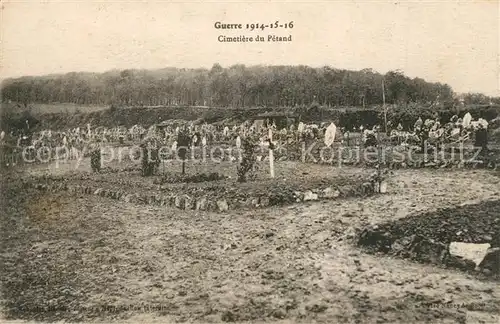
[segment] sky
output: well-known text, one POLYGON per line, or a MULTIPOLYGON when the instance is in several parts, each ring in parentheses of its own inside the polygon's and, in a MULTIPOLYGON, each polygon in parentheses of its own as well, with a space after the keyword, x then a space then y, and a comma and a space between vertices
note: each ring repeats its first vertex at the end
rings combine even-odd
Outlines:
POLYGON ((384 0, 358 1, 186 1, 182 2, 166 1, 10 1, 2 2, 0 26, 1 37, 0 78, 28 75, 39 75, 77 71, 102 72, 112 69, 182 67, 189 68, 210 67, 216 62, 225 67, 233 64, 258 65, 306 65, 317 67, 328 65, 335 68, 358 70, 370 68, 382 73, 398 69, 411 77, 420 77, 429 81, 447 83, 457 92, 479 92, 500 97, 499 33, 500 0, 480 1, 435 0, 431 1, 388 1, 384 0), (261 31, 216 29, 214 25, 217 21, 228 24, 273 23, 277 20, 282 24, 293 21, 293 29, 268 29, 261 31), (221 43, 217 39, 219 35, 231 36, 292 36, 292 42, 221 43))

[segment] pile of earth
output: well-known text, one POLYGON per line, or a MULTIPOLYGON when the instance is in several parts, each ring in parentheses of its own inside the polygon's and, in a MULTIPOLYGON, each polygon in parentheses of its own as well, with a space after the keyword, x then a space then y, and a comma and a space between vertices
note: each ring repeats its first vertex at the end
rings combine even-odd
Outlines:
POLYGON ((366 228, 358 235, 357 244, 372 252, 381 252, 399 257, 408 258, 419 262, 439 264, 464 270, 485 269, 484 274, 500 274, 500 200, 482 202, 477 204, 450 208, 440 209, 422 214, 412 215, 395 221, 383 223, 366 228), (450 254, 450 245, 453 242, 480 244, 490 244, 488 252, 482 263, 477 265, 470 261, 450 254))

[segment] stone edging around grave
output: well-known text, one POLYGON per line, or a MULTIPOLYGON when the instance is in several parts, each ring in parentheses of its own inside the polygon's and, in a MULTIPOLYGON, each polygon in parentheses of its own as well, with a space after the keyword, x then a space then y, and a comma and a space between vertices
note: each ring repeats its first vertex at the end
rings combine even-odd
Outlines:
MULTIPOLYGON (((447 161, 443 160, 431 161, 425 161, 424 160, 411 162, 405 161, 397 161, 387 162, 382 165, 392 170, 397 169, 420 169, 424 168, 435 169, 443 168, 462 169, 476 169, 481 168, 493 170, 498 170, 500 166, 500 162, 490 161, 486 163, 482 161, 472 161, 468 160, 464 161, 447 161)), ((360 161, 356 162, 350 161, 324 161, 316 160, 314 161, 306 160, 305 163, 309 163, 323 165, 339 166, 339 162, 341 166, 362 167, 372 168, 377 166, 377 161, 372 162, 360 161)), ((299 161, 294 159, 278 159, 278 161, 299 161)))
MULTIPOLYGON (((269 197, 265 196, 255 197, 250 197, 243 201, 236 199, 223 199, 212 200, 207 197, 193 198, 185 194, 173 195, 166 196, 161 194, 151 195, 141 195, 137 193, 128 193, 122 190, 106 190, 102 188, 73 185, 68 185, 64 183, 52 184, 25 182, 25 187, 54 192, 65 191, 76 194, 91 194, 131 203, 147 205, 164 206, 169 206, 184 210, 190 210, 213 211, 224 212, 242 207, 251 208, 255 208, 270 207, 269 197)), ((307 201, 330 200, 344 197, 355 196, 357 191, 365 195, 373 195, 375 192, 375 183, 371 182, 366 182, 356 187, 351 187, 348 191, 343 193, 334 187, 328 187, 324 189, 315 189, 303 191, 294 191, 294 198, 296 203, 307 201), (351 194, 354 190, 355 194, 351 194)))

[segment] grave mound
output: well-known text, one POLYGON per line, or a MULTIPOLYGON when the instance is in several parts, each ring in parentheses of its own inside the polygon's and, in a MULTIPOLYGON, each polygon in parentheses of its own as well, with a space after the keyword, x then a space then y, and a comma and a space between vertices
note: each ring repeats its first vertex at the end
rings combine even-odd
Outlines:
POLYGON ((425 263, 437 264, 469 271, 478 270, 487 275, 500 275, 500 200, 494 200, 471 205, 440 209, 432 212, 413 215, 394 221, 367 227, 357 236, 357 244, 371 252, 380 252, 425 263), (470 260, 465 259, 450 252, 450 246, 458 243, 470 243, 470 246, 482 244, 489 247, 487 255, 481 264, 476 264, 470 260))
POLYGON ((215 172, 210 173, 199 173, 192 175, 186 175, 169 173, 162 175, 160 179, 155 179, 154 184, 176 183, 196 183, 214 181, 223 180, 228 178, 222 174, 215 172))

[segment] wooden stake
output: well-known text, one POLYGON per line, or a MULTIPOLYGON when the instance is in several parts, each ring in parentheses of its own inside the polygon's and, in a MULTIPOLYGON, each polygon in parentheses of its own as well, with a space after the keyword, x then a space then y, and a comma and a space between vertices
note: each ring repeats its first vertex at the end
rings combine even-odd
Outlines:
POLYGON ((273 150, 271 149, 272 141, 272 129, 269 129, 269 146, 270 144, 269 154, 270 172, 271 178, 274 178, 274 159, 273 150))
POLYGON ((382 81, 382 90, 383 100, 384 118, 385 132, 387 135, 387 112, 385 100, 385 91, 384 78, 382 81))
POLYGON ((378 159, 377 168, 377 172, 378 180, 377 178, 378 185, 378 189, 377 193, 381 192, 380 191, 380 187, 381 183, 380 179, 381 175, 380 164, 381 166, 381 150, 382 146, 380 142, 380 133, 378 129, 377 130, 377 143, 378 159))

